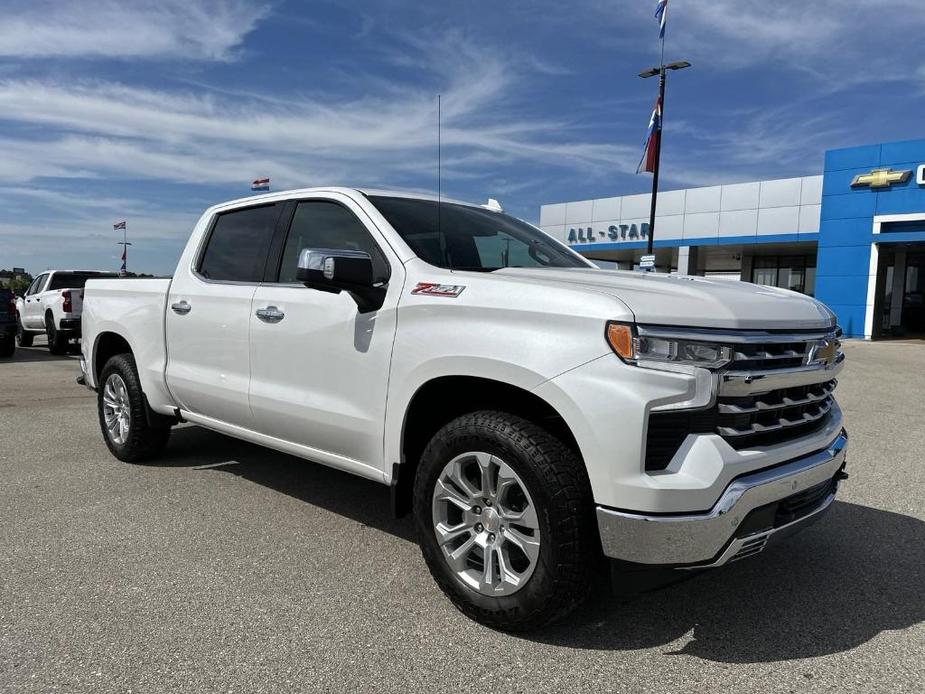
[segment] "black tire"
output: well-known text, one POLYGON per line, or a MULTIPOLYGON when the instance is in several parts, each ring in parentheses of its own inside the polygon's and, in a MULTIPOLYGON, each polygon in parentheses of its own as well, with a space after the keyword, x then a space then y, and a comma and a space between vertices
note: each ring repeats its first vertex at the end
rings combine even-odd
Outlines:
POLYGON ((32 347, 34 337, 33 333, 24 329, 19 316, 17 314, 17 333, 16 337, 18 345, 21 347, 32 347))
POLYGON ((148 414, 134 359, 130 352, 111 357, 104 366, 101 372, 98 385, 98 415, 101 431, 108 448, 115 457, 124 462, 141 462, 150 460, 161 454, 169 439, 171 428, 162 426, 151 426, 148 421, 148 414), (122 380, 127 391, 130 420, 128 427, 128 433, 124 442, 115 441, 106 424, 104 412, 104 393, 108 379, 116 373, 122 380))
POLYGON ((55 326, 53 317, 48 313, 45 318, 46 328, 46 332, 49 352, 54 355, 62 355, 66 354, 68 345, 68 339, 67 334, 60 331, 55 326))
POLYGON ((508 631, 525 631, 538 628, 566 615, 585 600, 603 563, 589 480, 581 457, 544 429, 520 417, 504 412, 478 411, 457 418, 438 431, 422 454, 414 485, 415 522, 422 554, 436 582, 458 609, 471 618, 493 628, 508 631), (435 486, 446 464, 458 456, 471 451, 479 451, 499 457, 519 476, 533 500, 539 523, 541 542, 536 566, 524 585, 511 594, 498 597, 480 593, 460 579, 446 561, 436 538, 433 521, 432 500, 435 486))
POLYGON ((15 354, 16 346, 15 337, 11 336, 0 342, 0 357, 5 358, 11 357, 15 354))

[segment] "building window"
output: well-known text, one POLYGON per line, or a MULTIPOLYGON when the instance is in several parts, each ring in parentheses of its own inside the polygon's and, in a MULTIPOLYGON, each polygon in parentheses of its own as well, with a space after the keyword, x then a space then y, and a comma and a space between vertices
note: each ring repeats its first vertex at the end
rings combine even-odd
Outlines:
POLYGON ((758 256, 753 258, 751 282, 758 284, 783 288, 814 296, 814 291, 816 269, 814 256, 758 256))

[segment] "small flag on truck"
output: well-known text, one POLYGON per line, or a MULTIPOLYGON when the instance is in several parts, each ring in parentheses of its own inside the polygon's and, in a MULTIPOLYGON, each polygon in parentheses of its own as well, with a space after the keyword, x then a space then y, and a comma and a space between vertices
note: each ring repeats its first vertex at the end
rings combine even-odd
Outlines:
POLYGON ((260 178, 253 181, 251 185, 251 190, 255 192, 268 192, 270 189, 270 178, 260 178))

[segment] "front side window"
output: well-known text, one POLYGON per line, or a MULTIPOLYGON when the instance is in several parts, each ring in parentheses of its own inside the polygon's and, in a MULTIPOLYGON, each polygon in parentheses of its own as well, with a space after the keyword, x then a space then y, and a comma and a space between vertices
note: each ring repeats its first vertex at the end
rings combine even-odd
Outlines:
POLYGON ((366 228, 352 212, 337 202, 319 200, 298 202, 283 253, 279 277, 281 283, 297 283, 297 271, 299 255, 303 249, 357 250, 368 253, 372 259, 375 279, 379 282, 387 281, 389 273, 388 266, 378 246, 366 228))
POLYGON ((265 267, 279 211, 276 204, 231 211, 218 215, 199 265, 198 272, 204 278, 216 281, 262 282, 265 267))
POLYGON ((42 285, 48 275, 42 274, 33 281, 26 293, 28 295, 37 294, 40 290, 42 285))
POLYGON ((555 243, 547 236, 532 226, 513 217, 486 209, 453 203, 438 203, 430 200, 381 196, 369 196, 372 202, 418 257, 435 266, 459 270, 491 271, 506 267, 528 267, 585 268, 590 267, 581 258, 555 243))

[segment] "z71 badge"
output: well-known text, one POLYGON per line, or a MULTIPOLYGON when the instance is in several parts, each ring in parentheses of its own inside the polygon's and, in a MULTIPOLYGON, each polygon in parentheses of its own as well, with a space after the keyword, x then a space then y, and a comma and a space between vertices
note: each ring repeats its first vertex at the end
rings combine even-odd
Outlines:
POLYGON ((454 298, 459 296, 466 287, 463 285, 455 285, 421 282, 410 292, 414 295, 424 295, 454 298))

